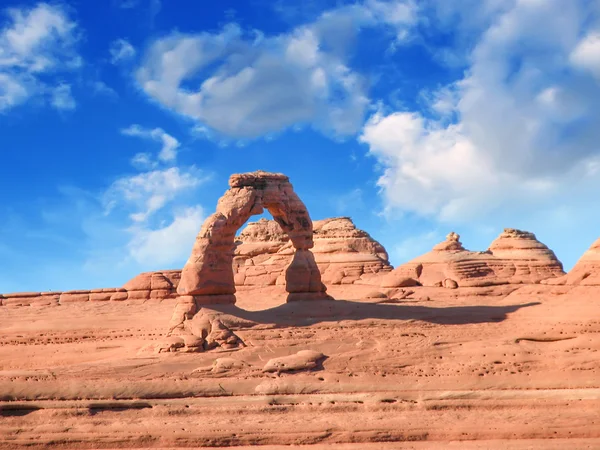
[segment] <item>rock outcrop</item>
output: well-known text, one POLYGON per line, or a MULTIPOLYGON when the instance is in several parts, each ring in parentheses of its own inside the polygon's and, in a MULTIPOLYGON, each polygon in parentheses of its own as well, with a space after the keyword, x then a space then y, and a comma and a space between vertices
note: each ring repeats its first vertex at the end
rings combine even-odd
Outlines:
POLYGON ((181 270, 164 270, 166 271, 149 272, 145 272, 138 275, 123 285, 123 289, 128 292, 128 298, 147 299, 158 299, 175 298, 177 289, 181 276, 181 270))
MULTIPOLYGON (((340 217, 313 221, 313 237, 314 245, 312 251, 323 282, 330 285, 370 282, 383 273, 389 272, 394 268, 389 264, 387 252, 384 247, 366 232, 357 228, 349 217, 340 217)), ((255 222, 249 222, 235 239, 233 266, 234 281, 236 286, 254 286, 285 285, 285 271, 293 260, 294 248, 289 238, 276 221, 262 218, 255 222)), ((156 272, 147 272, 139 274, 122 287, 128 291, 135 291, 137 295, 146 295, 150 298, 157 298, 162 295, 171 295, 176 292, 181 276, 181 270, 164 270, 156 272)))
POLYGON ((564 275, 561 263, 549 248, 537 240, 533 233, 507 228, 492 243, 486 252, 473 252, 464 249, 456 233, 450 233, 444 242, 436 245, 432 251, 398 267, 382 279, 381 287, 404 287, 417 285, 446 287, 453 289, 459 287, 478 287, 505 284, 530 284, 539 283, 543 280, 564 275))
MULTIPOLYGON (((392 270, 385 248, 366 232, 356 227, 349 217, 339 217, 313 221, 313 237, 314 245, 312 252, 324 283, 330 285, 358 283, 377 283, 376 278, 392 270)), ((249 222, 235 239, 233 266, 234 279, 236 286, 254 286, 285 285, 285 270, 292 260, 294 248, 288 236, 274 220, 263 219, 253 222, 249 222)), ((6 294, 0 295, 0 304, 19 306, 40 305, 56 305, 64 303, 76 303, 92 301, 150 301, 174 300, 177 296, 177 290, 181 277, 181 270, 161 270, 161 271, 141 273, 130 280, 120 288, 111 288, 42 293, 37 292, 6 294)))
POLYGON ((533 233, 510 228, 506 228, 490 245, 489 252, 498 260, 506 265, 505 273, 510 283, 519 283, 526 284, 539 283, 543 280, 558 277, 564 275, 563 266, 552 250, 538 240, 533 233))
MULTIPOLYGON (((322 220, 313 222, 314 236, 314 245, 312 252, 324 283, 329 284, 349 284, 366 279, 382 272, 392 271, 385 248, 364 231, 357 228, 349 217, 342 217, 322 220)), ((249 224, 236 239, 234 263, 235 285, 258 286, 285 284, 284 268, 290 264, 294 250, 291 242, 275 221, 263 219, 249 224)))
POLYGON ((285 272, 286 288, 290 295, 288 299, 309 298, 306 294, 323 294, 326 290, 310 249, 314 246, 312 221, 304 204, 295 193, 288 177, 282 174, 259 172, 231 175, 229 182, 230 189, 219 199, 215 213, 206 219, 197 237, 190 256, 182 271, 177 291, 179 295, 196 297, 197 302, 217 303, 235 303, 235 285, 232 267, 234 254, 234 240, 236 231, 253 215, 262 214, 265 208, 270 212, 276 222, 287 235, 294 249, 292 259, 285 272), (203 299, 207 296, 220 296, 211 298, 203 299))
MULTIPOLYGON (((174 289, 158 289, 154 290, 148 289, 100 288, 101 289, 83 290, 75 290, 62 292, 58 291, 48 292, 32 292, 0 294, 0 305, 9 306, 57 306, 62 304, 92 302, 123 301, 161 301, 175 298, 176 294, 174 289)), ((145 273, 133 278, 135 280, 143 276, 150 276, 154 273, 145 273)))
POLYGON ((565 276, 555 279, 546 280, 544 284, 562 285, 600 286, 600 239, 597 239, 592 245, 582 256, 571 270, 565 276))
POLYGON ((190 256, 182 271, 177 290, 179 296, 171 321, 167 336, 170 340, 158 351, 200 351, 215 347, 230 348, 242 345, 242 341, 233 333, 209 310, 200 311, 207 305, 235 303, 235 286, 233 268, 235 232, 253 215, 262 214, 265 208, 269 211, 280 228, 286 233, 293 248, 291 260, 285 269, 285 287, 288 294, 288 301, 301 300, 326 299, 326 288, 321 279, 321 275, 313 254, 310 249, 314 247, 312 222, 306 207, 294 191, 288 177, 282 174, 259 172, 231 175, 229 182, 230 187, 218 201, 216 212, 206 219, 196 239, 190 256))

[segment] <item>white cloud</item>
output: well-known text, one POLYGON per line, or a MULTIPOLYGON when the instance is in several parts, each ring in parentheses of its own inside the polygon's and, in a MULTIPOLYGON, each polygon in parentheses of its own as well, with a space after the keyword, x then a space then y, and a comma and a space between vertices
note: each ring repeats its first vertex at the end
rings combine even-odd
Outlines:
POLYGON ((118 64, 122 62, 130 60, 135 57, 136 53, 135 49, 127 40, 123 39, 117 39, 111 43, 109 50, 111 57, 111 64, 118 64))
MULTIPOLYGON (((127 128, 122 130, 121 131, 123 135, 139 137, 161 143, 162 146, 158 158, 161 162, 173 162, 176 158, 180 143, 177 139, 170 135, 160 128, 149 129, 144 128, 137 124, 134 124, 127 128)), ((133 164, 143 162, 144 157, 138 154, 134 159, 133 164)))
POLYGON ((70 109, 74 102, 66 99, 66 90, 61 83, 52 80, 54 74, 79 68, 83 63, 75 48, 79 37, 76 23, 69 18, 67 12, 62 8, 44 3, 40 3, 32 8, 11 8, 4 11, 9 20, 5 27, 0 30, 0 113, 23 103, 32 96, 48 94, 53 105, 60 109, 70 109), (57 99, 56 94, 65 100, 57 99))
POLYGON ((162 105, 179 113, 197 120, 201 125, 233 138, 253 138, 300 124, 308 124, 324 132, 340 136, 352 135, 360 129, 369 100, 366 93, 365 80, 348 66, 348 47, 354 34, 362 28, 383 25, 393 30, 395 37, 404 36, 416 20, 414 2, 397 0, 389 2, 371 0, 359 5, 345 6, 326 12, 313 23, 297 27, 288 33, 270 37, 259 35, 246 36, 237 25, 228 25, 219 33, 182 34, 174 33, 151 44, 136 75, 143 90, 162 105))
POLYGON ((62 83, 53 89, 52 94, 52 98, 51 103, 53 107, 59 110, 74 110, 76 107, 76 103, 72 95, 71 90, 71 86, 67 84, 62 83))
POLYGON ((129 211, 134 210, 129 215, 130 219, 139 223, 147 221, 151 216, 171 202, 180 195, 190 191, 197 187, 209 178, 193 166, 187 170, 174 167, 162 170, 158 169, 131 176, 125 176, 118 179, 113 183, 104 195, 103 200, 107 213, 119 207, 124 208, 129 211))
POLYGON ((598 160, 600 136, 600 85, 594 78, 596 36, 588 30, 589 4, 583 1, 519 1, 504 4, 504 10, 497 10, 493 19, 486 17, 486 25, 468 58, 470 64, 464 78, 424 98, 433 115, 420 112, 398 112, 380 111, 367 122, 360 139, 369 145, 370 151, 386 168, 379 182, 389 209, 407 210, 449 221, 465 221, 475 217, 483 218, 492 211, 529 212, 532 205, 547 205, 570 201, 565 192, 589 195, 589 185, 600 187, 600 180, 594 168, 598 160), (571 63, 585 71, 575 71, 570 68, 571 63))
POLYGON ((142 170, 152 169, 158 167, 158 162, 153 159, 150 153, 141 152, 136 154, 135 154, 130 163, 137 169, 142 170))
POLYGON ((592 73, 600 80, 600 32, 596 31, 590 33, 581 40, 570 55, 572 63, 576 66, 580 68, 589 70, 592 73))
POLYGON ((27 87, 20 83, 18 79, 10 75, 4 73, 0 73, 0 112, 7 110, 25 101, 29 95, 27 87))
POLYGON ((151 265, 165 268, 173 264, 181 264, 189 254, 196 236, 205 218, 202 206, 198 206, 186 208, 175 215, 172 221, 168 224, 156 229, 151 229, 144 227, 134 227, 129 231, 134 234, 127 246, 130 257, 140 264, 147 266, 151 265))

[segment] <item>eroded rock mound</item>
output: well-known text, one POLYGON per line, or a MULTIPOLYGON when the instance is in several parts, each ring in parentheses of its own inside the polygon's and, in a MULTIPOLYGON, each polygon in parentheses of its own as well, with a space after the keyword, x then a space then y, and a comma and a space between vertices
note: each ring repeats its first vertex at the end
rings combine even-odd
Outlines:
POLYGON ((274 372, 278 373, 285 372, 291 372, 314 369, 318 366, 319 362, 326 357, 323 353, 311 350, 303 350, 291 355, 282 357, 274 358, 268 361, 263 368, 263 372, 274 372))
POLYGON ((546 280, 544 284, 565 285, 600 286, 600 239, 597 239, 592 245, 582 256, 568 274, 562 277, 556 279, 546 280))
POLYGON ((552 250, 538 240, 533 233, 510 228, 506 228, 491 244, 488 251, 496 258, 506 265, 506 272, 513 272, 509 277, 509 283, 522 283, 526 284, 537 283, 545 279, 559 277, 564 275, 563 266, 552 250))
POLYGON ((562 265, 551 250, 537 239, 533 233, 507 228, 492 243, 486 252, 474 252, 464 249, 457 234, 452 232, 447 237, 445 241, 434 246, 432 251, 396 268, 388 275, 384 277, 381 283, 382 287, 404 287, 419 284, 425 286, 436 286, 454 289, 458 287, 477 287, 504 284, 522 284, 539 283, 543 280, 564 275, 562 265))
MULTIPOLYGON (((384 248, 367 233, 357 228, 349 217, 327 219, 313 222, 314 244, 312 251, 323 281, 327 284, 350 284, 380 273, 391 271, 387 253, 384 248)), ((235 283, 239 285, 263 286, 285 284, 285 267, 290 264, 294 250, 293 245, 275 221, 264 219, 249 224, 236 239, 234 263, 235 283)))

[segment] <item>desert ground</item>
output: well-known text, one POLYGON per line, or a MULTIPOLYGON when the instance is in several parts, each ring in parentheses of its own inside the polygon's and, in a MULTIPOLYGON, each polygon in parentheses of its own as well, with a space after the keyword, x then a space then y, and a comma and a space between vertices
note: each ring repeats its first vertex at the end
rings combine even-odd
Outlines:
POLYGON ((237 288, 237 304, 211 307, 245 344, 229 351, 219 348, 202 353, 156 352, 154 347, 164 338, 175 303, 174 299, 0 307, 0 448, 161 448, 210 447, 242 448, 260 444, 265 450, 289 448, 385 449, 390 448, 445 448, 568 449, 600 448, 600 287, 535 285, 448 289, 432 287, 414 287, 409 298, 397 299, 375 295, 372 286, 329 286, 330 300, 285 303, 286 293, 281 286, 237 288))

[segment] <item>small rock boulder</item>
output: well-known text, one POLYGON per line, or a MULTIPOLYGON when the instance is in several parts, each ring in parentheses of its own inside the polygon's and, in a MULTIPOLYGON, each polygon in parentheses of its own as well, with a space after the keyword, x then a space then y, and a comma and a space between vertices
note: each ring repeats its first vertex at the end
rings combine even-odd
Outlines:
POLYGON ((276 373, 294 371, 309 370, 317 367, 318 363, 325 358, 324 354, 316 351, 308 350, 303 350, 293 355, 275 358, 268 361, 264 367, 262 372, 278 372, 276 373))

